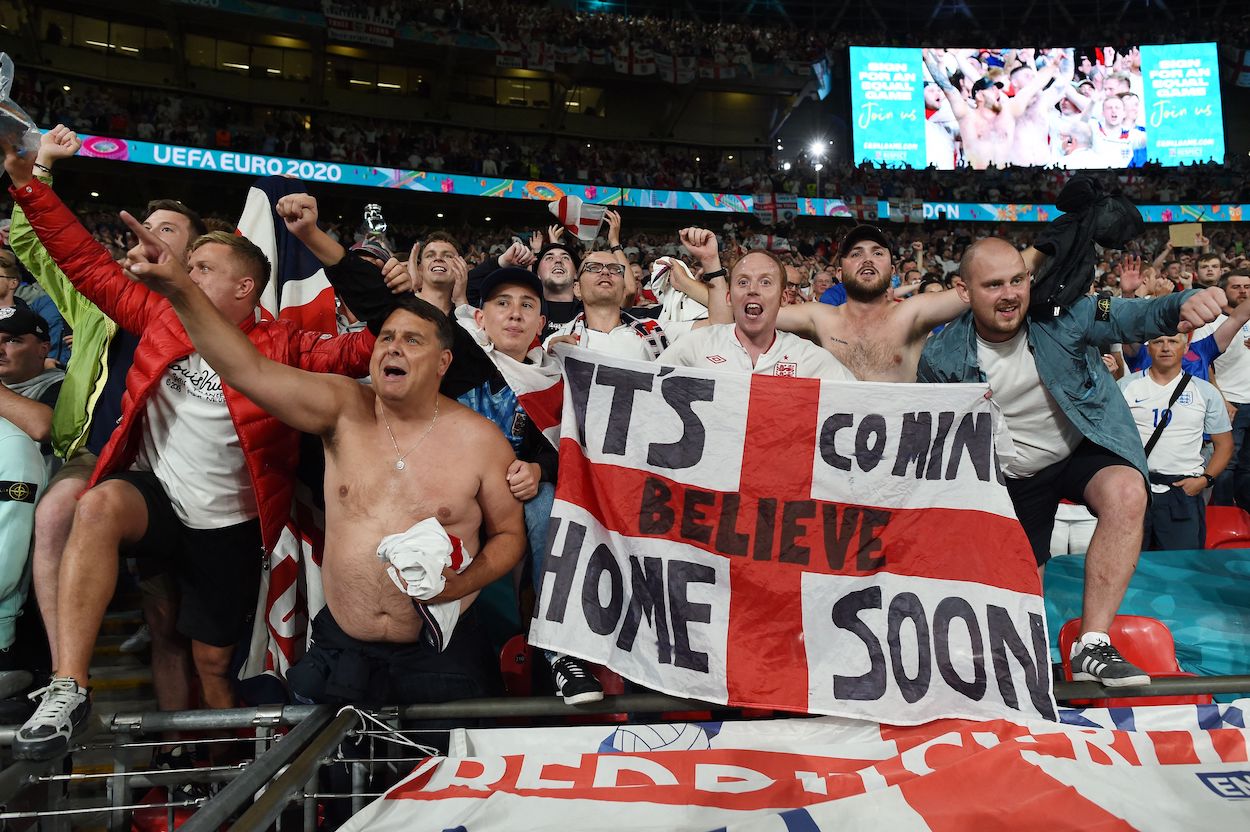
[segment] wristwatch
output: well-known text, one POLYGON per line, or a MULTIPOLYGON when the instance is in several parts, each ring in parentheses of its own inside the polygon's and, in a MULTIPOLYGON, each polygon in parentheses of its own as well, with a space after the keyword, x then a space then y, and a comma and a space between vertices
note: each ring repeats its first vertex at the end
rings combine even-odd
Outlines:
POLYGON ((1216 478, 1213 476, 1204 472, 1200 475, 1207 480, 1209 487, 1215 485, 1216 478))

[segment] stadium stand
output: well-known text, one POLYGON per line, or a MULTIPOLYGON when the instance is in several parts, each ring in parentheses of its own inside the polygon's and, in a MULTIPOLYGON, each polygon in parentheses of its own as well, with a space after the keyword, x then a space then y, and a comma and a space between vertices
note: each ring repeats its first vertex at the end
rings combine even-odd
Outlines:
POLYGON ((0 212, 0 824, 44 828, 472 828, 735 828, 740 820, 786 826, 1064 826, 1093 819, 1149 828, 1200 818, 1234 829, 1243 796, 1247 651, 1236 610, 1250 607, 1246 429, 1250 414, 1250 1, 1090 0, 1058 3, 582 0, 159 0, 155 3, 0 0, 2 146, 7 179, 0 212), (1202 531, 1184 551, 1142 552, 1143 521, 1169 523, 1202 531), (1004 165, 1021 135, 1057 165, 1004 165), (1148 554, 1162 588, 1144 600, 1133 567, 1148 554), (967 788, 996 783, 993 816, 967 788), (1125 95, 1153 105, 1124 122, 1125 95), (870 142, 871 112, 896 119, 870 142), (1103 790, 1089 765, 1129 786, 1103 790), (838 814, 850 794, 866 814, 838 814))

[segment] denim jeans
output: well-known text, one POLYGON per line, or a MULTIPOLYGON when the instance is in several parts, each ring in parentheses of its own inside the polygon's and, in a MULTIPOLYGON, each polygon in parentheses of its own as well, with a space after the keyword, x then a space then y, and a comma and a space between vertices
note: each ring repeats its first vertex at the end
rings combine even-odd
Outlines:
POLYGON ((531 556, 532 580, 534 590, 537 595, 540 591, 544 561, 546 552, 548 529, 554 503, 554 484, 547 482, 542 482, 535 497, 524 503, 524 517, 531 556))
MULTIPOLYGON (((531 557, 532 583, 536 597, 536 607, 541 598, 541 584, 543 576, 543 568, 546 552, 548 530, 554 503, 554 484, 547 482, 542 482, 535 497, 524 504, 524 515, 531 557)), ((555 654, 547 650, 542 651, 549 662, 554 661, 555 654)))

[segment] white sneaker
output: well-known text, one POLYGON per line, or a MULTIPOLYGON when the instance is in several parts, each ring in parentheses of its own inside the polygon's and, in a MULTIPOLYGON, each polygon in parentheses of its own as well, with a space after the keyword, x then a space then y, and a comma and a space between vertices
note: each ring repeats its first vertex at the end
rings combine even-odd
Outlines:
POLYGON ((140 653, 147 649, 151 644, 151 636, 150 629, 145 622, 130 636, 119 645, 119 652, 126 654, 131 654, 140 653))
POLYGON ((68 752, 71 736, 85 724, 90 711, 89 690, 78 685, 74 679, 69 677, 54 677, 48 686, 29 695, 31 700, 41 699, 35 711, 16 733, 12 746, 14 757, 18 759, 37 760, 50 759, 68 752))

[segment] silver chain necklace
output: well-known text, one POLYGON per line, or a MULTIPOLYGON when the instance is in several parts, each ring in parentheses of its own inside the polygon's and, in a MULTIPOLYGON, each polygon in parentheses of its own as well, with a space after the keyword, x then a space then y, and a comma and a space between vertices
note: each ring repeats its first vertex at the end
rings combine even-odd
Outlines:
POLYGON ((439 414, 438 402, 436 398, 434 413, 429 425, 418 441, 406 452, 401 455, 392 430, 386 417, 385 408, 379 398, 378 404, 384 423, 394 447, 397 458, 394 466, 396 470, 404 470, 406 466, 404 460, 411 453, 419 447, 432 430, 439 414))

